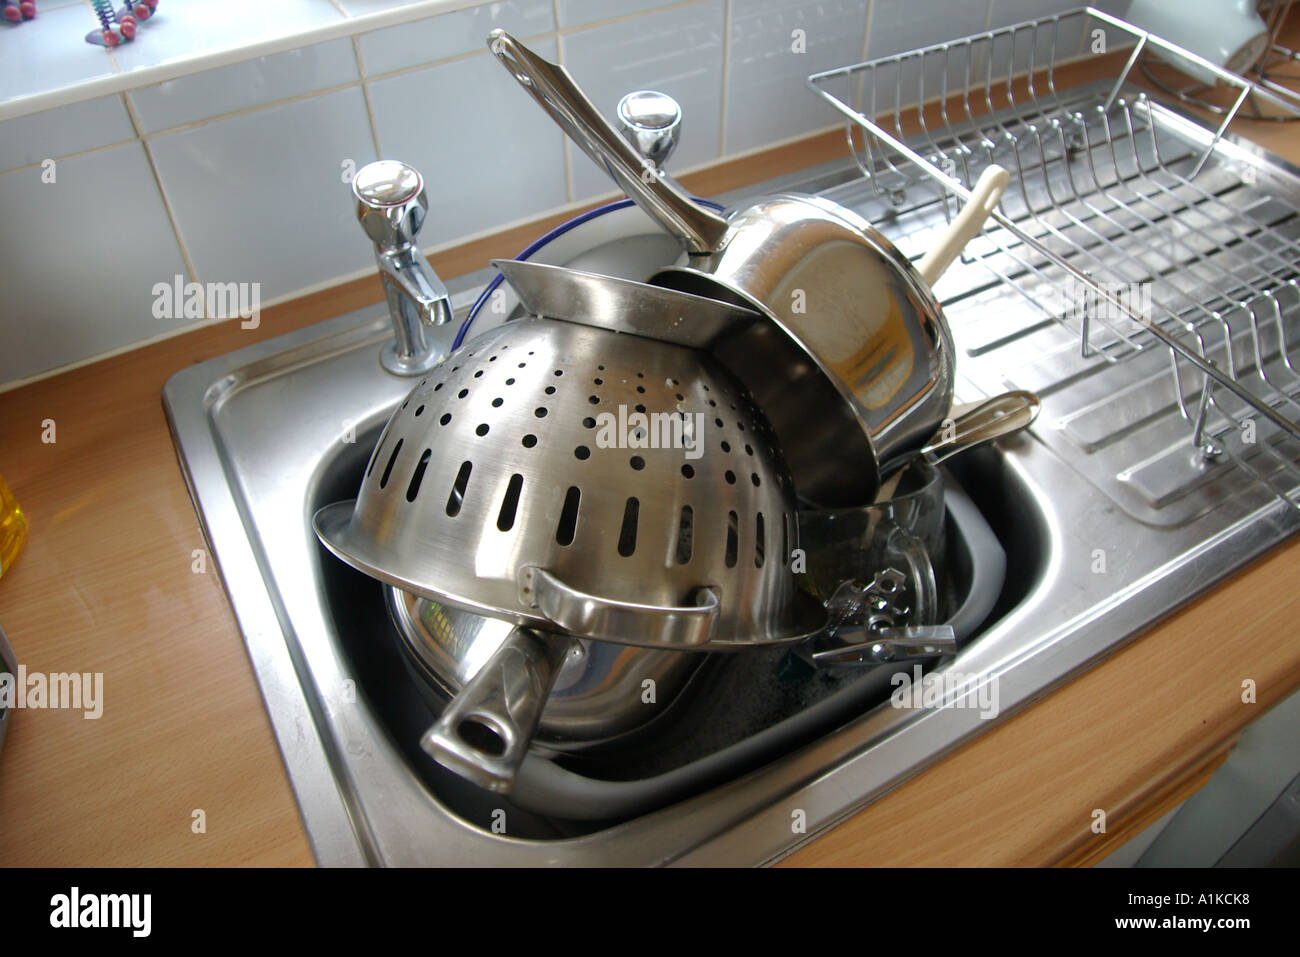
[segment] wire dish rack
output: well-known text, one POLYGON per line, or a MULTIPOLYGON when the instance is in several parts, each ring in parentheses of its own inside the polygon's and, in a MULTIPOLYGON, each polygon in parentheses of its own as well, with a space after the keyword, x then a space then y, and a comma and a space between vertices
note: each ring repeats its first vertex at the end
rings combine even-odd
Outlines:
POLYGON ((1249 98, 1300 115, 1300 98, 1263 88, 1097 9, 1082 9, 814 75, 808 84, 846 117, 849 145, 876 195, 897 205, 928 189, 951 218, 984 168, 995 162, 1012 171, 1011 185, 983 234, 968 247, 965 257, 1020 294, 1044 320, 1062 324, 1078 338, 1083 361, 1116 364, 1167 352, 1165 392, 1186 424, 1196 459, 1208 474, 1235 465, 1294 507, 1300 508, 1300 249, 1300 207, 1263 188, 1277 170, 1260 152, 1225 132, 1249 98), (1225 109, 1207 126, 1152 100, 1130 80, 1143 53, 1153 53, 1168 65, 1212 72, 1225 109), (1066 74, 1104 55, 1116 65, 1082 100, 1066 74))

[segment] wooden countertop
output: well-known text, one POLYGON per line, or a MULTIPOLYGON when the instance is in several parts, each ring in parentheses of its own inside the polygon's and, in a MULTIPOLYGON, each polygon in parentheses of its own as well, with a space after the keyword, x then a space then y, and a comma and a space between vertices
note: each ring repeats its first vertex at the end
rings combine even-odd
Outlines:
MULTIPOLYGON (((0 865, 311 865, 312 857, 238 629, 215 573, 195 573, 192 551, 206 547, 171 443, 159 396, 168 376, 185 366, 382 299, 378 279, 366 278, 265 311, 256 331, 224 322, 18 389, 0 399, 0 469, 29 517, 31 531, 25 550, 0 582, 0 621, 28 672, 103 672, 104 714, 96 721, 69 710, 17 711, 0 757, 0 865), (55 421, 55 442, 42 442, 47 420, 55 421), (197 834, 192 822, 201 809, 207 829, 197 834)), ((1078 679, 908 782, 787 860, 794 865, 1033 865, 1083 861, 1201 781, 1243 726, 1299 686, 1300 542, 1293 539, 1078 679), (1090 833, 1095 807, 1108 811, 1108 836, 1090 833), (1258 703, 1241 703, 1242 679, 1257 681, 1258 703)), ((686 177, 688 187, 707 196, 843 155, 843 132, 835 131, 686 177)), ((435 266, 448 277, 478 268, 492 256, 511 255, 555 220, 533 223, 434 257, 435 266)), ((1247 135, 1300 164, 1300 128, 1240 123, 1247 135)))

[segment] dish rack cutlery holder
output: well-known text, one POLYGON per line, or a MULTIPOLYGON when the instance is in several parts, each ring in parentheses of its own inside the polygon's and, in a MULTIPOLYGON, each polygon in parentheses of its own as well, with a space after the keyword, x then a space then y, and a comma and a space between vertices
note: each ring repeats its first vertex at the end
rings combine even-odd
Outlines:
POLYGON ((986 165, 997 162, 1011 171, 1011 185, 987 226, 963 255, 1014 288, 1043 318, 1064 324, 1079 338, 1082 359, 1118 363, 1151 349, 1167 350, 1173 399, 1207 468, 1230 462, 1300 510, 1300 208, 1264 193, 1269 170, 1253 147, 1226 132, 1248 98, 1300 116, 1300 98, 1261 87, 1098 9, 1081 9, 813 75, 808 81, 813 90, 846 116, 849 147, 877 195, 896 204, 929 190, 951 219, 986 165), (1206 128, 1152 100, 1130 80, 1144 53, 1214 74, 1226 107, 1206 128), (1070 72, 1095 68, 1099 56, 1119 68, 1081 102, 1070 72))

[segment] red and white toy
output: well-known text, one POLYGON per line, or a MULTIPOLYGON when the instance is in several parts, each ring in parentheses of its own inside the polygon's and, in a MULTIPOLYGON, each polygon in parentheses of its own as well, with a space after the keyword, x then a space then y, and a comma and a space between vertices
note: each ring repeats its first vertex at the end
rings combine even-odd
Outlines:
POLYGON ((110 49, 135 38, 139 23, 147 20, 154 15, 159 0, 129 0, 118 10, 113 9, 113 0, 90 0, 96 14, 100 21, 100 28, 87 34, 85 40, 110 49))
POLYGON ((3 16, 5 21, 12 24, 18 24, 25 20, 34 18, 37 12, 35 0, 0 0, 3 7, 3 16))

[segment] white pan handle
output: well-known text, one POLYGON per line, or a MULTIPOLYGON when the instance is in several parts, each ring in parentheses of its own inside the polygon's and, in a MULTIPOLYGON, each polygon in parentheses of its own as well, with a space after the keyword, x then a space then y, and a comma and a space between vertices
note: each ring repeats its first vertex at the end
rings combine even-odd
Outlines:
POLYGON ((1007 170, 995 164, 985 169, 972 190, 971 198, 938 241, 917 264, 918 272, 929 286, 934 284, 971 239, 980 232, 986 219, 997 205, 1006 189, 1010 176, 1007 170))

